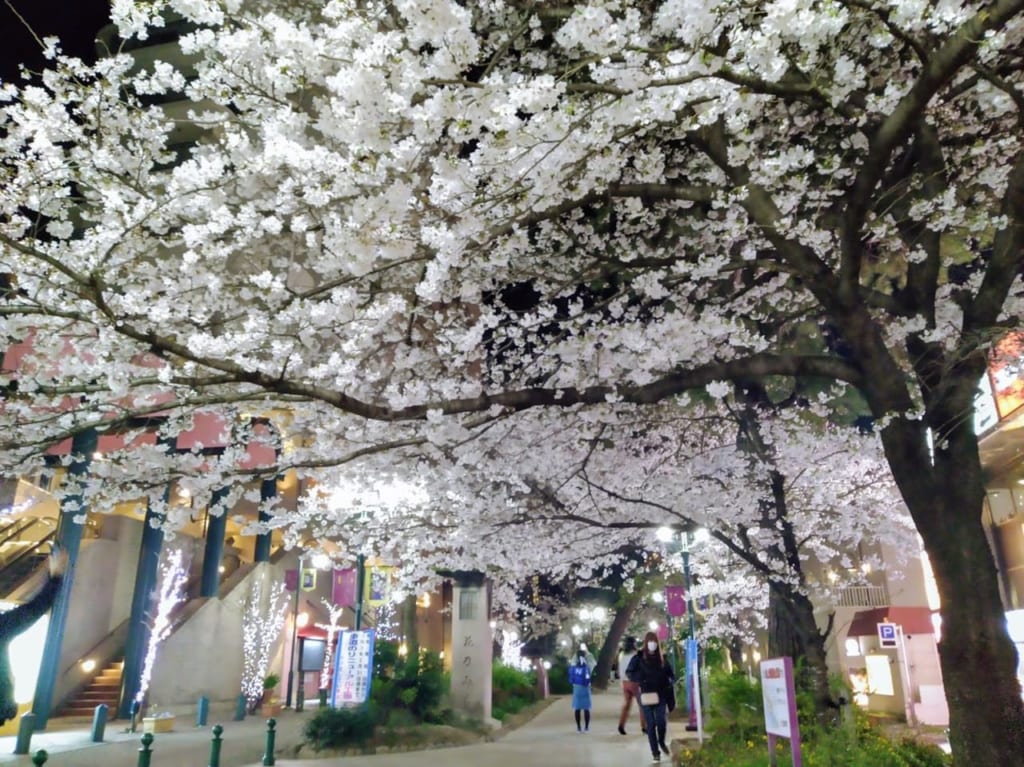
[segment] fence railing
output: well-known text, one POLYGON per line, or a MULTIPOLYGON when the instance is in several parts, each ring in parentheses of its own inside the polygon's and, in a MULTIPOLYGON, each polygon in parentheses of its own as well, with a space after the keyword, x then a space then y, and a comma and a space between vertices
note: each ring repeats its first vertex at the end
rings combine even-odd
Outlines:
POLYGON ((885 607, 889 605, 889 596, 886 588, 879 586, 848 586, 839 591, 838 606, 845 607, 885 607))

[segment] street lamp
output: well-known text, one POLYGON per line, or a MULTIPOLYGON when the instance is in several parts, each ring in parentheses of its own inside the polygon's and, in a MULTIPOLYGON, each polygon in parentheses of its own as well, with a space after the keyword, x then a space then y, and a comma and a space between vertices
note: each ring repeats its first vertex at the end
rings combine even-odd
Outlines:
MULTIPOLYGON (((686 597, 686 610, 688 619, 689 649, 696 648, 694 605, 692 597, 690 562, 691 547, 694 543, 706 541, 710 536, 708 531, 700 528, 693 530, 688 529, 680 533, 677 538, 676 530, 670 527, 660 527, 656 533, 658 540, 665 544, 669 554, 679 551, 682 556, 684 576, 684 586, 686 597)), ((689 661, 686 668, 688 709, 689 719, 686 730, 697 731, 694 689, 695 680, 691 678, 689 661)), ((675 647, 674 640, 672 646, 674 659, 675 657, 675 647)))

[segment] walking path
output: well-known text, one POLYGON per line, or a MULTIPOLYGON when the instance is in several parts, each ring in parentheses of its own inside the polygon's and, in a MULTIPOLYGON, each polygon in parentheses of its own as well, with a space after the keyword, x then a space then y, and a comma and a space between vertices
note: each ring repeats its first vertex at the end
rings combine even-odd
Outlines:
MULTIPOLYGON (((499 730, 495 742, 443 749, 317 759, 276 758, 279 767, 420 767, 424 764, 442 764, 446 767, 590 767, 630 767, 651 762, 646 737, 641 735, 637 710, 632 711, 625 738, 616 732, 621 697, 617 687, 606 693, 594 693, 591 728, 589 733, 576 733, 570 697, 559 698, 531 721, 506 735, 499 730)), ((33 735, 30 752, 45 749, 49 755, 47 767, 137 767, 141 733, 126 733, 123 721, 108 722, 104 743, 93 744, 89 740, 89 719, 52 719, 47 731, 33 735)), ((154 735, 151 767, 203 767, 210 762, 211 727, 197 728, 179 720, 173 732, 154 735)), ((266 720, 257 716, 238 722, 212 716, 209 723, 223 723, 221 767, 260 767, 264 751, 266 720)), ((292 753, 301 740, 302 727, 316 708, 300 713, 284 711, 277 718, 276 753, 292 753)), ((15 737, 0 737, 0 764, 32 765, 30 755, 13 755, 15 737)), ((681 723, 669 722, 669 739, 688 737, 681 723)))
MULTIPOLYGON (((448 767, 611 767, 632 767, 651 763, 651 756, 646 737, 641 735, 638 714, 635 707, 626 726, 627 736, 619 735, 616 729, 622 698, 616 685, 606 693, 594 693, 591 728, 589 733, 576 733, 570 697, 560 698, 528 723, 493 742, 426 752, 408 752, 322 759, 277 759, 278 767, 421 767, 426 764, 448 767)), ((685 732, 682 722, 670 722, 668 739, 694 736, 685 732)), ((662 764, 670 764, 669 757, 663 757, 662 764)))

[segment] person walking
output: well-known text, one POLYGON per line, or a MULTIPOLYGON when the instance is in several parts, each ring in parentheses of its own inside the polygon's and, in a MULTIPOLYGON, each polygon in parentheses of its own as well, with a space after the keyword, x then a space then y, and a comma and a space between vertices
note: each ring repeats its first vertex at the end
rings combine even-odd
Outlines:
POLYGON ((66 552, 54 545, 48 560, 48 579, 44 586, 28 601, 0 615, 0 724, 17 717, 18 706, 14 696, 14 682, 9 654, 9 645, 14 638, 27 629, 48 611, 54 602, 62 582, 68 559, 66 552))
POLYGON ((627 672, 629 679, 637 683, 640 689, 640 705, 646 719, 648 741, 654 762, 660 761, 662 752, 667 755, 670 751, 666 743, 667 725, 667 711, 674 709, 675 701, 673 685, 675 678, 672 667, 662 655, 657 637, 654 632, 648 632, 644 638, 643 647, 630 663, 627 672))
POLYGON ((627 677, 627 670, 630 663, 639 652, 634 637, 626 637, 623 650, 618 657, 618 668, 623 694, 623 701, 618 724, 618 732, 622 735, 626 735, 625 725, 628 719, 635 700, 639 713, 642 732, 646 733, 646 721, 639 700, 640 692, 639 685, 627 677))
POLYGON ((572 684, 573 692, 572 703, 576 725, 578 732, 589 732, 591 717, 592 700, 591 689, 591 670, 586 658, 586 651, 581 648, 569 668, 569 680, 572 684), (581 712, 583 720, 581 725, 581 712))

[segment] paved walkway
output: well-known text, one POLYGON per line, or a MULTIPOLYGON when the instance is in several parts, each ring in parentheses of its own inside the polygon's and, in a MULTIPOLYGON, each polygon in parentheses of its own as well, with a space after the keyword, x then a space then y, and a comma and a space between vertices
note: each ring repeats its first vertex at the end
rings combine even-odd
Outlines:
MULTIPOLYGON (((577 734, 569 697, 561 697, 525 725, 491 742, 462 747, 324 759, 276 759, 279 767, 420 767, 424 764, 442 764, 446 767, 587 767, 633 767, 651 762, 646 738, 641 735, 637 711, 633 710, 625 738, 617 733, 616 728, 621 697, 617 688, 605 693, 595 693, 590 733, 577 734)), ((30 752, 45 748, 49 755, 48 767, 137 767, 141 733, 126 733, 123 721, 108 722, 104 744, 89 743, 89 719, 52 719, 46 732, 33 735, 30 752)), ((209 763, 211 728, 196 728, 179 721, 174 732, 155 735, 151 767, 205 767, 209 763)), ((221 767, 259 767, 262 763, 266 730, 265 719, 258 716, 239 722, 230 721, 230 716, 211 716, 209 721, 223 723, 221 767)), ((285 710, 277 718, 277 753, 292 753, 301 740, 301 727, 315 709, 310 708, 300 714, 285 710)), ((31 765, 30 755, 13 756, 15 737, 0 737, 0 764, 31 765)), ((670 722, 669 739, 687 737, 681 723, 670 722)))
MULTIPOLYGON (((326 759, 277 759, 278 767, 421 767, 425 764, 453 767, 607 767, 634 767, 651 763, 651 757, 646 737, 641 735, 637 710, 633 711, 626 728, 629 734, 624 737, 615 731, 622 697, 616 686, 605 693, 594 693, 590 733, 576 733, 570 697, 564 697, 557 700, 530 722, 493 742, 426 752, 419 751, 326 759)), ((669 722, 669 739, 687 737, 682 723, 669 722)), ((668 757, 663 757, 662 764, 670 764, 668 757)))

